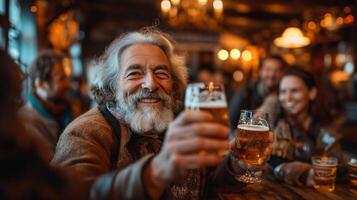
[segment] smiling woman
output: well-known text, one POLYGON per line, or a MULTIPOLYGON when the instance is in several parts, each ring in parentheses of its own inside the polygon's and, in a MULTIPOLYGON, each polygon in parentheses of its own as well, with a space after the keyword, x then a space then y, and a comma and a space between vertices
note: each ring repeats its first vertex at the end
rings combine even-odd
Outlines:
POLYGON ((320 111, 323 104, 318 102, 321 89, 317 89, 317 84, 312 74, 296 66, 288 68, 280 81, 279 88, 278 97, 271 97, 265 102, 261 108, 271 114, 272 128, 275 135, 275 141, 273 145, 272 157, 269 162, 275 169, 275 175, 282 180, 288 183, 297 185, 304 184, 309 184, 308 179, 308 172, 311 167, 310 163, 312 155, 332 155, 338 158, 340 163, 346 163, 339 144, 340 135, 336 132, 337 125, 330 122, 327 127, 325 123, 322 123, 326 120, 320 117, 320 111))
MULTIPOLYGON (((312 102, 316 99, 317 91, 314 81, 312 77, 306 78, 306 80, 302 79, 302 75, 293 74, 291 72, 284 76, 280 83, 279 94, 279 100, 282 107, 286 116, 290 118, 291 117, 301 121, 308 118, 309 112, 310 102, 312 102)), ((308 77, 308 73, 304 76, 308 77)))

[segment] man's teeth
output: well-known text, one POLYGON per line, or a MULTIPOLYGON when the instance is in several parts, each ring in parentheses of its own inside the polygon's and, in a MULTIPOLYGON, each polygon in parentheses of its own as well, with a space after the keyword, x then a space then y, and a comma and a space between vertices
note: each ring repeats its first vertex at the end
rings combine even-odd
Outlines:
POLYGON ((154 98, 143 98, 145 99, 140 99, 140 102, 147 103, 155 103, 160 101, 160 99, 154 98))
POLYGON ((294 106, 294 103, 290 102, 292 103, 289 102, 287 103, 286 104, 287 107, 291 107, 294 106))

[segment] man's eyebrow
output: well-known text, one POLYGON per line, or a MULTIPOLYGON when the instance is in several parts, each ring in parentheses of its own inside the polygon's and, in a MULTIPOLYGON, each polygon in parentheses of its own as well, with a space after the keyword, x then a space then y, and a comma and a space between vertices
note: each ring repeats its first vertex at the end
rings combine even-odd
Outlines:
POLYGON ((143 67, 141 65, 137 64, 132 64, 134 65, 130 65, 125 71, 125 75, 128 71, 139 69, 141 70, 143 67))
POLYGON ((159 64, 161 65, 156 65, 154 68, 154 70, 160 70, 161 69, 169 71, 169 69, 168 65, 164 64, 159 64))

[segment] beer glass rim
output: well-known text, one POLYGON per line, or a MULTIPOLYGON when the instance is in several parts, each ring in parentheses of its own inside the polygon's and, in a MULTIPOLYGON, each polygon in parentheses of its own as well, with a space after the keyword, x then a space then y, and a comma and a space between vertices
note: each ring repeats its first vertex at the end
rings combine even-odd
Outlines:
POLYGON ((213 84, 214 90, 211 91, 213 92, 208 92, 209 94, 206 93, 206 97, 202 96, 202 98, 201 99, 201 94, 205 94, 206 89, 209 89, 209 83, 199 82, 194 82, 189 84, 186 89, 184 103, 186 108, 192 109, 194 110, 199 109, 204 107, 211 108, 213 107, 218 108, 227 108, 228 106, 226 94, 224 89, 224 85, 221 83, 216 83, 211 81, 213 84))
POLYGON ((338 159, 336 157, 330 156, 314 156, 310 159, 312 160, 312 164, 315 165, 332 166, 337 166, 338 164, 338 159), (322 159, 323 158, 325 159, 322 159))
POLYGON ((269 122, 269 113, 262 110, 256 109, 242 109, 240 112, 240 116, 237 128, 248 125, 249 126, 257 126, 266 128, 269 130, 271 130, 269 122), (259 124, 257 124, 253 123, 255 117, 252 116, 256 116, 257 113, 259 117, 260 116, 264 116, 264 119, 260 118, 256 118, 259 119, 259 124), (245 116, 249 116, 248 118, 251 120, 245 121, 245 116), (266 124, 261 124, 264 122, 266 124), (241 121, 244 121, 242 124, 241 121))
POLYGON ((350 165, 357 166, 357 158, 351 158, 348 163, 350 165))
POLYGON ((244 112, 250 112, 255 113, 259 112, 262 113, 267 114, 269 113, 263 110, 257 109, 241 109, 240 113, 241 111, 241 113, 244 112))
POLYGON ((222 87, 222 89, 224 88, 224 84, 222 83, 217 82, 213 81, 209 81, 207 82, 192 82, 188 84, 188 88, 189 86, 193 87, 191 86, 197 86, 195 85, 200 86, 207 86, 211 83, 213 83, 213 85, 222 87))

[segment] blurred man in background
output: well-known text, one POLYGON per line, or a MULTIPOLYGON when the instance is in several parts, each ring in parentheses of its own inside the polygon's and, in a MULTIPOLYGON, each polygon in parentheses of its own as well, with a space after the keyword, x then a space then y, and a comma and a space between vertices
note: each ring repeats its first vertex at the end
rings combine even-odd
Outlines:
POLYGON ((236 93, 231 100, 230 105, 229 116, 231 128, 234 131, 237 127, 239 119, 239 114, 242 109, 255 109, 259 107, 263 102, 266 97, 271 94, 277 93, 279 81, 283 74, 283 72, 286 66, 286 63, 282 57, 278 55, 271 55, 264 59, 260 68, 259 75, 259 79, 253 83, 246 86, 236 93))
POLYGON ((71 74, 71 66, 66 57, 51 50, 47 50, 42 52, 41 52, 29 69, 29 76, 31 80, 31 91, 29 95, 27 104, 21 108, 20 113, 24 120, 26 129, 44 141, 47 147, 51 158, 60 134, 73 118, 73 114, 69 94, 71 86, 70 78, 71 74))
POLYGON ((0 50, 0 142, 0 195, 0 199, 12 200, 23 199, 35 200, 42 199, 56 200, 67 199, 88 199, 84 195, 80 186, 69 179, 60 171, 49 166, 46 149, 43 147, 43 143, 31 134, 25 131, 21 120, 17 114, 17 110, 20 108, 21 80, 22 74, 19 67, 4 50, 0 50))

